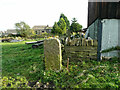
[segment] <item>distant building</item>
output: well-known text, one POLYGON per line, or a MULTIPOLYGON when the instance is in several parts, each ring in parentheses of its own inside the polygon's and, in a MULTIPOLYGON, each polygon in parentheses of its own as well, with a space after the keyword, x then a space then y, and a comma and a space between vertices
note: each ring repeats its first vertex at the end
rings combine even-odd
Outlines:
POLYGON ((3 32, 1 30, 0 33, 0 37, 2 37, 3 32))
POLYGON ((16 35, 17 34, 17 30, 15 29, 9 29, 5 32, 8 34, 11 34, 16 35))
MULTIPOLYGON (((35 26, 32 28, 35 32, 35 33, 39 35, 43 33, 50 33, 52 28, 52 27, 47 26, 49 25, 44 26, 46 25, 42 26, 44 25, 37 25, 39 26, 35 26)), ((0 33, 4 33, 2 34, 6 36, 10 34, 16 35, 17 34, 17 30, 15 29, 8 29, 8 30, 4 32, 0 32, 0 33)))
POLYGON ((8 36, 8 35, 7 31, 0 31, 0 37, 7 36, 8 36))
POLYGON ((39 25, 38 26, 34 26, 32 29, 36 32, 35 33, 39 35, 39 34, 46 33, 51 33, 51 31, 52 27, 50 27, 47 25, 48 26, 39 25))

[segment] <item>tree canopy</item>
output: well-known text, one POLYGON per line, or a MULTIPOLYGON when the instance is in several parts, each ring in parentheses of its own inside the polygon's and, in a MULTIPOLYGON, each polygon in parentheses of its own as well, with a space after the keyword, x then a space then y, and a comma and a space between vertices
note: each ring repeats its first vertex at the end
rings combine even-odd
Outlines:
POLYGON ((17 23, 15 24, 18 35, 19 34, 23 37, 29 37, 29 35, 34 34, 34 32, 30 27, 29 25, 24 22, 19 22, 21 23, 17 23))
MULTIPOLYGON (((69 24, 69 21, 67 20, 67 17, 63 14, 60 15, 60 18, 59 21, 54 23, 54 25, 53 25, 52 33, 54 33, 54 34, 66 34, 67 31, 67 23, 69 24), (68 22, 66 23, 66 22, 68 22), (66 20, 66 21, 65 20, 66 20)), ((69 25, 68 25, 69 26, 69 25)), ((68 27, 69 28, 69 27, 68 27)))
POLYGON ((66 27, 67 27, 66 24, 65 20, 62 18, 60 18, 59 22, 58 20, 58 25, 62 31, 62 34, 65 34, 67 30, 66 27))
POLYGON ((81 25, 77 22, 76 18, 73 18, 72 23, 70 27, 70 31, 73 32, 77 32, 81 31, 82 27, 82 25, 81 25))
POLYGON ((62 13, 60 16, 61 19, 62 17, 65 21, 66 25, 66 29, 70 29, 70 23, 67 17, 62 13))
POLYGON ((55 22, 52 30, 51 33, 58 34, 62 34, 62 31, 58 25, 57 22, 55 22))

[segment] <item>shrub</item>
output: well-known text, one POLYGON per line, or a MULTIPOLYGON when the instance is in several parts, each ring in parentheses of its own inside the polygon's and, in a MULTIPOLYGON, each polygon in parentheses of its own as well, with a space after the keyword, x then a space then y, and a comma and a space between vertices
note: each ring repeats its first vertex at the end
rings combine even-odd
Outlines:
POLYGON ((19 77, 19 76, 15 78, 10 77, 6 77, 4 76, 1 80, 2 84, 2 88, 30 88, 30 86, 28 86, 28 82, 25 77, 19 77))

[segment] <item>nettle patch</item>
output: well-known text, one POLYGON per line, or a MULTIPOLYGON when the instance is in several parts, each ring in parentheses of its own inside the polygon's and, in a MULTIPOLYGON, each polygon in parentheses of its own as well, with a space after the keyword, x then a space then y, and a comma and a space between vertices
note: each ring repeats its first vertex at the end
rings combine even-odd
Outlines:
POLYGON ((44 77, 44 83, 46 83, 46 87, 52 86, 58 88, 119 88, 120 86, 120 76, 118 74, 120 73, 119 70, 118 65, 119 61, 116 60, 106 61, 105 60, 101 62, 92 61, 88 61, 78 62, 78 64, 77 65, 73 64, 72 63, 69 67, 69 71, 65 68, 59 72, 49 71, 45 72, 44 77))

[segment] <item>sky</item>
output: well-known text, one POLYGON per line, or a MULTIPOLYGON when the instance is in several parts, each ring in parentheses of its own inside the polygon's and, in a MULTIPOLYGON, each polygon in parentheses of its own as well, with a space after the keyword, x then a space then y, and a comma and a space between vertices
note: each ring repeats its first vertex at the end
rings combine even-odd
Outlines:
POLYGON ((15 27, 15 23, 20 23, 18 22, 23 21, 28 24, 31 28, 36 25, 46 25, 53 26, 54 24, 54 22, 58 22, 61 13, 63 13, 67 17, 71 24, 72 17, 73 18, 75 17, 81 25, 85 28, 87 27, 87 22, 88 4, 88 0, 0 0, 0 31, 6 31, 8 29, 14 29, 15 27))

